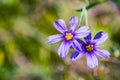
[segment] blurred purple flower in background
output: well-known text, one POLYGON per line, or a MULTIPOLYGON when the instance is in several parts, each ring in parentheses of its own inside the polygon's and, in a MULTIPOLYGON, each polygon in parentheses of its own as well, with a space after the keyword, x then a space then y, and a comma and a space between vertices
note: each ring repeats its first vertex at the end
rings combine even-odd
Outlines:
POLYGON ((81 45, 82 50, 80 51, 75 51, 71 56, 72 61, 78 60, 79 59, 84 55, 86 54, 87 56, 87 63, 90 68, 93 68, 97 66, 98 64, 98 60, 96 56, 96 54, 100 56, 105 58, 109 58, 110 54, 108 51, 97 47, 97 46, 101 44, 105 41, 106 41, 107 37, 108 39, 108 34, 104 32, 98 32, 95 36, 93 40, 91 40, 91 32, 87 37, 83 38, 85 39, 85 42, 81 41, 83 40, 78 40, 78 41, 81 45))
POLYGON ((69 48, 72 46, 75 50, 79 50, 80 51, 81 50, 81 46, 77 40, 76 39, 85 37, 90 33, 90 29, 89 31, 88 27, 84 26, 79 28, 76 30, 75 29, 78 24, 78 17, 75 16, 71 17, 69 25, 70 27, 69 31, 68 29, 64 21, 65 20, 59 19, 59 20, 54 22, 54 25, 56 29, 62 33, 63 34, 59 34, 53 35, 48 37, 47 41, 50 43, 55 43, 59 41, 63 40, 59 48, 58 47, 58 52, 59 56, 63 58, 64 57, 68 54, 69 48))

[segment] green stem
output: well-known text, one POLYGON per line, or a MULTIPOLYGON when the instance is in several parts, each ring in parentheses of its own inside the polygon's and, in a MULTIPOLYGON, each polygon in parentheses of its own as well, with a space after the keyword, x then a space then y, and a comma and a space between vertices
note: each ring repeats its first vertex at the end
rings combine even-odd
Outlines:
POLYGON ((84 8, 85 20, 86 25, 88 28, 88 16, 86 8, 87 5, 89 5, 89 0, 84 0, 88 3, 87 4, 84 8))
POLYGON ((84 8, 85 19, 85 23, 88 28, 88 16, 86 8, 84 8))
POLYGON ((85 0, 87 4, 88 6, 89 4, 89 0, 85 0))
MULTIPOLYGON (((80 26, 82 22, 83 16, 85 17, 85 24, 88 28, 88 16, 86 8, 87 4, 86 6, 82 8, 82 12, 81 13, 79 26, 80 26)), ((86 1, 89 6, 89 1, 87 0, 86 1)))
POLYGON ((81 25, 84 14, 83 10, 81 13, 80 19, 79 26, 81 25))

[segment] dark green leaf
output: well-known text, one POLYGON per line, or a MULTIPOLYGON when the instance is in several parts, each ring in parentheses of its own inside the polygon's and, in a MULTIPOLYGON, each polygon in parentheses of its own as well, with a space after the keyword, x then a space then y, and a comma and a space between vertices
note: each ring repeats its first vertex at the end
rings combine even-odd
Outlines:
MULTIPOLYGON (((92 3, 86 6, 86 8, 87 10, 93 8, 93 7, 98 5, 106 1, 103 1, 103 2, 94 2, 94 3, 92 3)), ((75 11, 81 12, 82 11, 82 8, 75 11)), ((107 0, 106 0, 107 1, 107 0)))

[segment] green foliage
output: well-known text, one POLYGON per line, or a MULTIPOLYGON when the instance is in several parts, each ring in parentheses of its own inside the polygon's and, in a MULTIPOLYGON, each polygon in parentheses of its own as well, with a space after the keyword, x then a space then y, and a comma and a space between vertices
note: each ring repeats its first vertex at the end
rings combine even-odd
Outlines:
MULTIPOLYGON (((92 8, 105 2, 109 0, 102 0, 104 1, 99 1, 93 2, 89 4, 86 6, 84 7, 88 10, 92 8)), ((83 10, 82 8, 75 11, 80 12, 83 10)))
MULTIPOLYGON (((91 8, 96 6, 102 3, 100 2, 96 2, 92 3, 86 6, 86 9, 91 9, 91 8)), ((83 9, 79 9, 75 11, 81 12, 82 10, 83 9)))

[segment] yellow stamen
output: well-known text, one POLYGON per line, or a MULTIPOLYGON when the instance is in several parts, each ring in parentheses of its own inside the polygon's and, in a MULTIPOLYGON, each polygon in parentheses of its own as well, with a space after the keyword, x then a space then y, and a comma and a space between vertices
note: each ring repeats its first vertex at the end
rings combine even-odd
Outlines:
POLYGON ((71 33, 66 33, 65 37, 67 41, 68 40, 70 40, 74 37, 73 36, 71 33))
POLYGON ((86 46, 86 50, 89 52, 93 50, 93 45, 90 44, 86 46))

